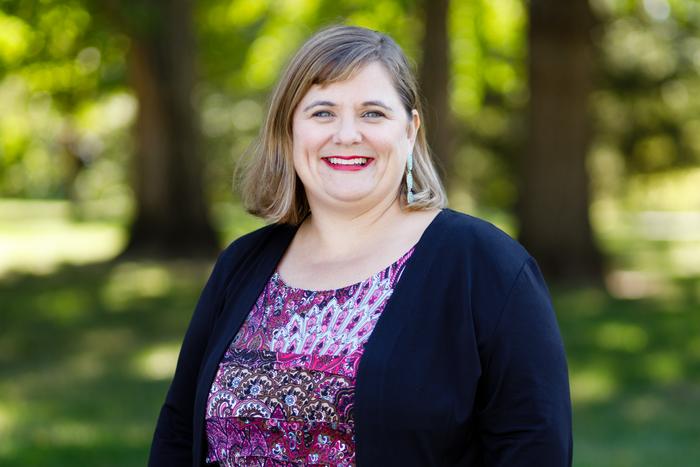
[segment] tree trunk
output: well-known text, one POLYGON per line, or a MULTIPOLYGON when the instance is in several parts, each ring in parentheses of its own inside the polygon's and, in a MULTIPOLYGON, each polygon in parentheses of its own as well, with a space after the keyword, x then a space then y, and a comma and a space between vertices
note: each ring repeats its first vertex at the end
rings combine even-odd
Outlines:
POLYGON ((530 96, 529 139, 525 158, 521 161, 518 212, 520 227, 520 240, 538 261, 546 275, 556 280, 579 281, 599 280, 601 273, 601 258, 593 240, 589 219, 589 188, 586 161, 590 134, 588 108, 588 99, 593 73, 591 31, 593 20, 587 0, 574 0, 567 2, 556 0, 530 0, 529 42, 530 48, 529 62, 530 96))
POLYGON ((136 215, 130 229, 130 238, 125 255, 140 254, 172 257, 210 254, 218 249, 218 242, 209 220, 203 194, 203 166, 199 148, 199 133, 198 120, 192 105, 192 94, 195 81, 195 45, 192 22, 192 6, 190 0, 173 0, 168 2, 141 3, 140 16, 131 17, 131 45, 128 65, 131 83, 137 97, 139 106, 135 130, 135 156, 132 175, 136 199, 136 215))
POLYGON ((453 165, 452 142, 452 119, 449 102, 449 78, 450 70, 448 28, 448 20, 449 0, 423 0, 424 32, 422 59, 419 75, 419 79, 425 105, 423 113, 424 125, 428 142, 445 185, 449 188, 453 165))

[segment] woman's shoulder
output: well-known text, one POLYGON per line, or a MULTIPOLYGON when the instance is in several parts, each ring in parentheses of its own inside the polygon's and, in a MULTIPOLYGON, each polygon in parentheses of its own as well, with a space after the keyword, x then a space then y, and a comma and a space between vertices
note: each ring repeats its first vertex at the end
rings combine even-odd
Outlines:
POLYGON ((451 279, 457 281, 468 280, 469 300, 478 332, 481 337, 492 336, 503 311, 508 303, 515 303, 532 293, 539 301, 547 296, 546 287, 540 273, 536 262, 522 245, 503 231, 489 222, 476 217, 454 211, 449 211, 445 213, 444 229, 445 234, 440 246, 443 250, 439 255, 441 262, 441 270, 451 271, 451 279), (516 288, 520 296, 513 298, 516 288), (522 287, 515 287, 522 280, 522 287))
POLYGON ((525 248, 502 230, 486 220, 452 210, 446 209, 441 214, 429 244, 436 249, 434 258, 439 265, 440 275, 454 281, 468 280, 473 291, 491 299, 504 296, 514 283, 521 272, 532 260, 525 248))
POLYGON ((221 253, 218 262, 235 263, 252 254, 259 254, 265 251, 265 249, 275 245, 282 245, 286 242, 290 241, 296 229, 294 226, 286 224, 269 224, 239 237, 231 242, 221 253))
POLYGON ((520 265, 531 256, 521 244, 495 225, 486 220, 467 214, 450 209, 445 209, 442 214, 442 224, 440 229, 443 236, 443 246, 455 253, 466 255, 471 258, 490 259, 485 263, 480 264, 507 263, 515 263, 520 265))

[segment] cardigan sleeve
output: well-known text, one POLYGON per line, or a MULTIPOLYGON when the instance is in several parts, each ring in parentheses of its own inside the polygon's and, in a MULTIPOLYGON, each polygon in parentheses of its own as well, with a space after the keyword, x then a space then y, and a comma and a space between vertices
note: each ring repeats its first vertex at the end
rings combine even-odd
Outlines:
POLYGON ((571 408, 566 360, 554 312, 545 283, 534 259, 528 258, 524 263, 511 288, 495 329, 489 338, 482 359, 483 371, 479 386, 477 418, 483 450, 483 465, 516 467, 521 466, 553 467, 570 466, 572 461, 571 408))
POLYGON ((230 248, 220 255, 200 296, 182 344, 174 377, 159 415, 150 452, 148 467, 168 467, 191 466, 193 462, 193 411, 198 374, 215 318, 217 312, 220 307, 227 276, 227 271, 230 267, 230 248))

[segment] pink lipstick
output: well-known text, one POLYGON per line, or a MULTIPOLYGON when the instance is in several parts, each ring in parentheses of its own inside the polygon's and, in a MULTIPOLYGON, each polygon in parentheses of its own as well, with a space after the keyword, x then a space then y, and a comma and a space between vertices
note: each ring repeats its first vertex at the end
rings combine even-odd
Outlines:
POLYGON ((373 158, 361 156, 328 156, 321 159, 330 167, 335 170, 344 171, 359 171, 369 166, 373 162, 373 158))

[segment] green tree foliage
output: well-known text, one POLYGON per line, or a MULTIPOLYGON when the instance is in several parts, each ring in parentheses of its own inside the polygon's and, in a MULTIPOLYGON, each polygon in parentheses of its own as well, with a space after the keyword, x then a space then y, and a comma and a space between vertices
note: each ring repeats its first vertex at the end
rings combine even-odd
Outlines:
POLYGON ((131 119, 135 104, 124 88, 124 57, 128 44, 127 38, 100 25, 84 2, 74 1, 2 0, 0 4, 0 97, 4 110, 0 115, 0 192, 7 196, 54 197, 74 196, 76 191, 87 190, 98 197, 104 188, 123 192, 124 148, 129 147, 127 129, 131 119), (82 177, 84 167, 95 169, 90 175, 82 177))
POLYGON ((602 85, 593 102, 598 121, 597 136, 599 146, 611 152, 633 172, 648 172, 661 171, 700 163, 700 77, 700 40, 697 35, 700 25, 700 3, 692 0, 641 0, 637 1, 599 0, 593 3, 603 23, 597 34, 601 55, 600 59, 602 85))
POLYGON ((452 109, 458 120, 455 166, 456 177, 463 182, 461 191, 457 185, 454 196, 471 207, 476 204, 504 207, 513 205, 516 195, 513 182, 513 174, 516 156, 521 152, 524 135, 522 112, 527 102, 525 25, 526 11, 522 0, 474 1, 458 0, 452 2, 450 14, 450 33, 452 41, 452 109))

